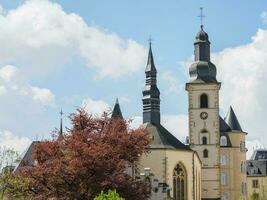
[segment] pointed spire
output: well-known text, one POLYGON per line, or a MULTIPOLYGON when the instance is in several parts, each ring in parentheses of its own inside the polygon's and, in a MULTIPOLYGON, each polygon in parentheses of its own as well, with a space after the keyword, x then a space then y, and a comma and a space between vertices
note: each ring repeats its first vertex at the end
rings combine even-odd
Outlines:
POLYGON ((60 130, 59 134, 62 135, 63 135, 63 128, 62 117, 64 113, 63 112, 61 107, 60 116, 60 130))
POLYGON ((116 100, 112 113, 111 118, 118 118, 123 119, 123 118, 120 107, 118 98, 116 98, 116 100))
POLYGON ((154 62, 152 48, 152 41, 151 36, 148 41, 149 41, 149 47, 148 58, 147 63, 146 72, 157 73, 157 71, 155 67, 154 62))
POLYGON ((232 107, 231 105, 229 109, 229 110, 225 118, 226 123, 229 125, 232 130, 241 131, 242 131, 242 129, 236 116, 232 107))
POLYGON ((153 55, 151 45, 151 38, 149 41, 149 47, 148 60, 145 72, 146 75, 145 88, 143 91, 143 123, 147 123, 160 124, 160 97, 159 99, 160 94, 159 90, 157 87, 157 71, 155 66, 154 63, 153 55))

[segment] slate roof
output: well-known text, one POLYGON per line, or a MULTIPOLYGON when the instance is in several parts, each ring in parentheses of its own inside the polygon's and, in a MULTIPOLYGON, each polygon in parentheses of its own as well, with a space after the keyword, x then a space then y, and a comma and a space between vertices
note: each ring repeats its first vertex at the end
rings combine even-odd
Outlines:
POLYGON ((39 141, 33 141, 26 151, 25 152, 23 156, 22 154, 22 158, 21 160, 17 166, 14 170, 15 173, 18 170, 24 168, 22 167, 30 166, 34 165, 34 159, 33 161, 32 157, 34 150, 35 146, 41 142, 39 141))
POLYGON ((147 65, 145 71, 145 72, 156 73, 157 73, 157 72, 154 62, 152 50, 151 46, 151 42, 149 45, 149 49, 148 56, 147 65))
POLYGON ((231 130, 230 126, 229 126, 221 116, 219 116, 220 124, 220 132, 230 132, 231 130))
POLYGON ((242 133, 242 129, 236 116, 232 107, 231 105, 229 109, 229 110, 225 118, 226 123, 227 123, 232 130, 233 131, 241 131, 242 133))
POLYGON ((117 97, 116 102, 113 109, 112 113, 111 118, 119 118, 123 119, 123 117, 120 107, 119 102, 117 97))
POLYGON ((250 176, 267 176, 267 160, 248 160, 247 163, 247 175, 250 176))
POLYGON ((165 128, 161 125, 155 125, 150 123, 146 123, 142 125, 141 124, 141 128, 145 128, 152 136, 152 143, 151 143, 149 148, 172 149, 177 149, 190 150, 189 146, 182 143, 165 128))
POLYGON ((263 149, 256 149, 258 150, 254 151, 250 159, 251 160, 267 160, 267 150, 263 149))

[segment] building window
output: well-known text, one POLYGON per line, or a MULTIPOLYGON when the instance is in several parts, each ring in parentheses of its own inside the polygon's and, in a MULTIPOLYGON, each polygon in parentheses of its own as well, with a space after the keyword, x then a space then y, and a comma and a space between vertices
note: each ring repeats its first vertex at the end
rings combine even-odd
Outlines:
POLYGON ((174 167, 173 176, 173 196, 174 200, 186 200, 187 198, 187 175, 184 166, 180 165, 182 164, 177 164, 175 168, 174 167))
POLYGON ((227 140, 226 136, 221 136, 220 141, 220 145, 223 146, 227 146, 227 140))
POLYGON ((258 180, 252 180, 252 187, 255 188, 259 188, 259 184, 258 180))
POLYGON ((202 94, 200 97, 200 108, 208 108, 208 96, 206 94, 202 94))
POLYGON ((207 137, 203 136, 205 137, 202 137, 202 144, 205 145, 207 144, 207 137))
POLYGON ((241 173, 246 173, 246 162, 245 161, 241 161, 241 173))
POLYGON ((222 196, 222 200, 228 200, 229 198, 228 199, 228 194, 226 193, 225 192, 222 196))
POLYGON ((227 183, 227 174, 225 173, 221 173, 221 183, 222 185, 226 185, 227 183))
POLYGON ((241 141, 240 144, 240 152, 246 152, 245 142, 243 141, 241 141))
POLYGON ((208 150, 206 148, 203 152, 203 156, 204 158, 208 158, 208 150))
POLYGON ((242 195, 246 195, 247 191, 246 193, 246 183, 242 182, 241 185, 241 193, 242 195))
POLYGON ((227 156, 225 155, 221 155, 221 165, 226 165, 227 163, 227 156))

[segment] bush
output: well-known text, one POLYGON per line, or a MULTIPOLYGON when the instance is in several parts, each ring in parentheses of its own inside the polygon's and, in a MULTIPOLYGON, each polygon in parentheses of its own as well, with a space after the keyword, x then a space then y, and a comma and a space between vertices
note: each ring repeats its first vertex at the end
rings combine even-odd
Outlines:
POLYGON ((104 193, 102 190, 101 194, 98 195, 100 196, 95 197, 94 200, 123 200, 123 198, 121 198, 117 192, 113 190, 109 190, 108 193, 104 193))

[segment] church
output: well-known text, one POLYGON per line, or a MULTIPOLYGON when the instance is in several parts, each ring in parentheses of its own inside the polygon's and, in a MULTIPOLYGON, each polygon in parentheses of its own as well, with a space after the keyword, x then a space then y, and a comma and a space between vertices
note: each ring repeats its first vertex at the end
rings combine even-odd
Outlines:
POLYGON ((143 177, 149 185, 151 193, 151 200, 162 200, 166 199, 181 200, 234 200, 247 198, 247 192, 246 151, 245 142, 247 133, 243 131, 236 116, 231 106, 225 118, 219 115, 219 92, 222 84, 216 79, 216 66, 210 61, 210 43, 208 34, 204 30, 203 25, 201 25, 200 30, 196 35, 194 45, 194 60, 189 69, 190 80, 185 84, 185 88, 188 94, 188 109, 189 123, 188 144, 184 144, 175 137, 165 128, 161 125, 160 116, 160 92, 157 86, 157 72, 154 61, 150 42, 147 65, 145 69, 145 86, 143 92, 143 123, 142 127, 148 130, 151 135, 152 141, 149 147, 149 154, 141 156, 136 172, 136 176, 143 177))
MULTIPOLYGON (((216 77, 217 72, 216 67, 210 60, 210 43, 208 34, 204 30, 203 25, 201 25, 200 30, 196 35, 194 45, 194 60, 189 69, 189 80, 185 85, 185 89, 188 94, 188 108, 189 126, 188 140, 186 144, 180 141, 161 124, 160 99, 160 92, 157 86, 157 70, 154 62, 151 44, 149 46, 147 65, 145 69, 145 83, 142 102, 143 104, 143 124, 140 126, 148 131, 152 141, 148 148, 150 153, 141 155, 136 168, 130 173, 138 179, 144 180, 151 195, 150 200, 230 200, 247 199, 247 189, 246 148, 245 144, 247 132, 243 131, 236 115, 232 107, 230 107, 226 117, 220 116, 219 109, 219 95, 221 84, 216 77)), ((33 142, 26 152, 17 168, 17 169, 34 163, 31 158, 34 147, 38 142, 33 142)), ((112 117, 116 116, 123 117, 117 100, 113 110, 112 117)), ((258 167, 258 164, 255 161, 254 165, 258 167)))

